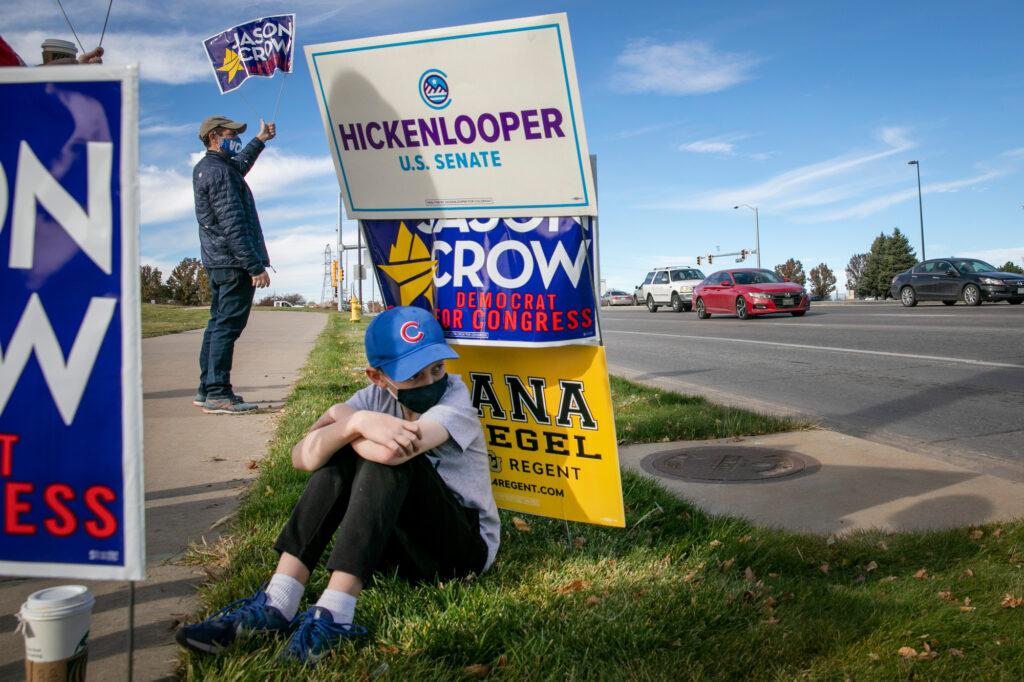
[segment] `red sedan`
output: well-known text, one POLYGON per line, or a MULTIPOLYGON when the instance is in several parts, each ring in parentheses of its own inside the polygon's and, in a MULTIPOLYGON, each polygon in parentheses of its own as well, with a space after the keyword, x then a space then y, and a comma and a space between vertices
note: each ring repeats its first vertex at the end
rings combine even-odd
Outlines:
POLYGON ((706 278, 693 292, 697 314, 700 319, 710 318, 711 314, 734 314, 743 320, 755 315, 788 313, 796 317, 803 316, 810 307, 810 299, 804 288, 799 284, 790 282, 771 271, 760 269, 735 269, 717 272, 706 278))

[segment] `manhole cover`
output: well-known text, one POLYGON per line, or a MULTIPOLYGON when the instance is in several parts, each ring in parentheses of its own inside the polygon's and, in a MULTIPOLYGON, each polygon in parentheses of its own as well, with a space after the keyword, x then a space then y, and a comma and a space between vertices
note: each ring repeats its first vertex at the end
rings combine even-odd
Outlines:
POLYGON ((642 465, 646 470, 657 475, 685 480, 708 482, 744 482, 768 480, 793 476, 804 472, 811 473, 821 466, 812 458, 783 450, 755 447, 729 446, 705 446, 652 454, 643 460, 642 465))

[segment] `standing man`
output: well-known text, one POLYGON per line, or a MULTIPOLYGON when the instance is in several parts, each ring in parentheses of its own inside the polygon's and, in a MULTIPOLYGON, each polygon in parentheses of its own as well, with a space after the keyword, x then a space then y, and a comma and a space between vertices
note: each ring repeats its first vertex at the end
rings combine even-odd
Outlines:
POLYGON ((194 403, 210 414, 239 414, 259 409, 257 405, 246 402, 233 392, 230 377, 235 342, 246 325, 256 288, 268 287, 271 281, 266 270, 270 263, 252 193, 244 179, 268 141, 276 136, 276 125, 260 122, 260 132, 243 148, 239 136, 247 126, 222 116, 210 116, 200 124, 199 135, 207 154, 194 166, 193 179, 195 206, 199 229, 203 265, 207 269, 211 292, 210 318, 205 331, 199 360, 200 380, 194 403))

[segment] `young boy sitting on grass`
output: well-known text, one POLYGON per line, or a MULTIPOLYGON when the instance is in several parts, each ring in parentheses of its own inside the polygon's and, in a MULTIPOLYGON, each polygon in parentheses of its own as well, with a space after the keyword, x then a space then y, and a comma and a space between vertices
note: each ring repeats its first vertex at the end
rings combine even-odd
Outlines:
POLYGON ((370 385, 327 410, 292 451, 293 466, 313 473, 274 546, 281 555, 275 573, 263 590, 230 605, 203 622, 181 627, 175 637, 181 645, 200 652, 217 653, 244 632, 292 633, 282 657, 313 664, 346 638, 365 634, 366 628, 353 624, 357 597, 374 572, 387 571, 414 582, 450 579, 488 570, 494 559, 500 540, 499 520, 490 485, 488 461, 481 425, 463 381, 445 374, 444 360, 458 356, 446 343, 440 326, 428 310, 400 306, 381 313, 367 327, 365 341, 370 385), (331 573, 329 584, 315 605, 296 618, 305 585, 333 535, 336 542, 326 564, 331 573))

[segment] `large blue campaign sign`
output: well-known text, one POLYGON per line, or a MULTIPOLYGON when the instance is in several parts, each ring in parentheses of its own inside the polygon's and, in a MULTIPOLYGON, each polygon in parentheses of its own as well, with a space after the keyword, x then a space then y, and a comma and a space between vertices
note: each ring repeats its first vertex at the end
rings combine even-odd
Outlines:
POLYGON ((599 342, 594 286, 594 239, 590 219, 548 217, 540 218, 408 220, 363 220, 364 230, 386 305, 416 305, 433 311, 451 342, 515 346, 550 346, 599 342))
POLYGON ((32 69, 0 68, 0 264, 0 505, 0 574, 105 579, 142 579, 144 570, 137 212, 137 72, 133 67, 69 66, 32 69))

